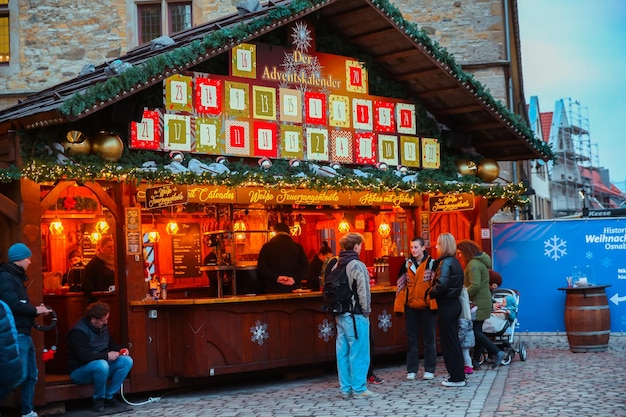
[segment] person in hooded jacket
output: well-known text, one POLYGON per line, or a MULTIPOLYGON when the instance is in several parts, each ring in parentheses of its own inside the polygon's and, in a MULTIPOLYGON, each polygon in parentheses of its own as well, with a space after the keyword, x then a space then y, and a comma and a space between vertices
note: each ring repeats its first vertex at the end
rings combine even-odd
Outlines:
POLYGON ((456 256, 456 241, 451 233, 442 233, 437 240, 437 264, 434 281, 430 291, 430 296, 436 299, 438 307, 438 322, 440 343, 444 360, 449 376, 442 384, 447 387, 461 387, 466 385, 463 354, 458 335, 459 321, 462 306, 459 298, 463 287, 463 269, 456 256))
POLYGON ((478 307, 473 325, 475 340, 475 345, 473 355, 473 366, 474 370, 480 369, 480 359, 485 349, 494 359, 494 366, 500 365, 505 357, 505 352, 500 349, 486 336, 482 330, 483 322, 490 317, 492 309, 492 296, 490 288, 490 280, 489 271, 492 265, 491 258, 482 249, 478 244, 470 240, 464 240, 459 242, 457 248, 461 264, 464 265, 464 285, 467 287, 471 303, 478 307))
POLYGON ((13 316, 10 308, 5 302, 0 300, 0 367, 3 371, 0 375, 0 403, 14 389, 18 386, 21 380, 22 372, 22 363, 19 354, 19 350, 17 342, 17 332, 13 316))
POLYGON ((19 384, 21 388, 21 411, 22 417, 38 417, 33 405, 35 386, 38 380, 38 371, 34 344, 30 334, 31 328, 35 326, 35 318, 41 314, 47 315, 52 311, 42 304, 37 306, 31 304, 27 289, 24 283, 28 278, 26 271, 31 263, 32 252, 24 243, 15 243, 8 249, 8 261, 0 266, 0 299, 10 307, 15 321, 19 352, 22 364, 21 380, 19 384))

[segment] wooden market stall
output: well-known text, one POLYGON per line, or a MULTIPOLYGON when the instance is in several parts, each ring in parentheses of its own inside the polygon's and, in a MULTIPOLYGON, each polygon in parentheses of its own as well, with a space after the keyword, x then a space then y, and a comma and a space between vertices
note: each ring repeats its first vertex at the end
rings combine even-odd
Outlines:
POLYGON ((262 294, 255 276, 256 255, 269 236, 269 226, 281 220, 290 224, 293 237, 312 255, 325 239, 337 253, 339 237, 348 229, 362 233, 367 238, 362 260, 379 274, 373 290, 375 354, 393 354, 405 351, 404 321, 393 317, 394 261, 407 254, 410 237, 421 236, 431 243, 442 231, 478 241, 488 250, 489 219, 505 204, 517 203, 525 188, 520 184, 493 185, 493 172, 459 181, 454 159, 461 156, 471 130, 474 151, 480 173, 492 160, 547 159, 551 152, 519 121, 421 32, 379 2, 356 0, 305 2, 283 0, 271 2, 254 14, 229 16, 174 35, 171 47, 153 50, 146 44, 119 58, 131 67, 121 74, 112 74, 107 65, 40 93, 0 113, 0 139, 11 148, 13 157, 0 165, 0 224, 10 231, 0 239, 4 251, 13 241, 22 240, 34 251, 29 275, 37 283, 28 290, 33 301, 43 300, 59 313, 58 334, 34 335, 38 350, 57 342, 56 359, 39 365, 43 384, 37 385, 36 400, 40 404, 88 396, 88 387, 75 388, 64 373, 64 335, 87 303, 79 286, 71 291, 54 280, 68 269, 67 253, 78 248, 86 259, 104 234, 115 240, 115 287, 100 296, 112 305, 111 333, 130 348, 135 362, 125 392, 140 392, 189 385, 224 375, 334 361, 333 319, 322 311, 319 291, 281 295, 262 294), (156 276, 167 284, 167 300, 150 298, 150 279, 156 276), (436 178, 438 171, 454 181, 436 178), (214 250, 216 261, 205 261, 214 250))

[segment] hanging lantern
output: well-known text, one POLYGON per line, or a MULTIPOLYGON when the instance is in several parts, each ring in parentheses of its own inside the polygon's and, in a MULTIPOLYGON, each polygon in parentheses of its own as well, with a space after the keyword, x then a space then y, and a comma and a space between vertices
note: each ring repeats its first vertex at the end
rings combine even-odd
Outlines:
POLYGON ((301 229, 301 225, 299 221, 295 221, 293 226, 289 228, 292 236, 300 236, 302 231, 301 229))
POLYGON ((177 234, 179 230, 179 226, 175 219, 171 219, 166 226, 166 231, 169 235, 173 235, 177 234))
POLYGON ((97 222, 95 226, 96 231, 101 234, 105 234, 107 233, 109 229, 109 225, 107 221, 104 219, 102 219, 97 222))
POLYGON ((350 230, 350 225, 348 221, 343 217, 338 226, 338 231, 341 233, 348 233, 350 230))
POLYGON ((101 238, 101 234, 97 232, 92 232, 89 237, 90 240, 92 244, 96 244, 101 238))
POLYGON ((385 238, 389 237, 391 230, 390 225, 385 221, 387 220, 383 219, 379 226, 378 231, 381 237, 385 238))
POLYGON ((155 243, 159 242, 160 238, 160 236, 159 232, 155 229, 154 229, 149 232, 148 233, 148 242, 151 243, 155 243))
POLYGON ((234 223, 233 227, 233 231, 245 231, 247 230, 247 226, 245 222, 241 219, 239 219, 234 223))
POLYGON ((59 218, 55 217, 54 221, 51 222, 49 228, 50 233, 54 236, 59 237, 63 236, 64 232, 64 228, 63 224, 59 218))

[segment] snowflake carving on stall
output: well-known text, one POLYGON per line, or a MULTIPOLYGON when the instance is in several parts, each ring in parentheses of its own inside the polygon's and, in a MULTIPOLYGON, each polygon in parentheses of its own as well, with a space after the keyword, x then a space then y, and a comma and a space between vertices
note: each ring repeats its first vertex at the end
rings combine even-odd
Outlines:
POLYGON ((322 339, 326 342, 328 342, 331 338, 335 336, 334 325, 334 324, 327 319, 324 319, 322 323, 318 324, 318 328, 319 332, 318 334, 318 338, 322 339))
POLYGON ((391 314, 390 314, 384 309, 378 316, 378 327, 384 331, 386 333, 392 326, 391 314))
POLYGON ((567 254, 567 242, 555 235, 553 237, 548 239, 549 240, 544 241, 544 247, 545 251, 544 254, 555 261, 559 260, 561 258, 567 254))
POLYGON ((312 39, 311 36, 311 32, 308 28, 306 24, 302 22, 297 22, 294 28, 293 28, 291 36, 293 40, 292 42, 295 47, 297 51, 305 52, 311 47, 311 43, 312 39))
POLYGON ((267 332, 267 327, 268 327, 266 323, 261 323, 261 321, 257 320, 254 326, 250 328, 251 335, 251 341, 260 345, 263 345, 264 341, 269 338, 269 334, 267 332))

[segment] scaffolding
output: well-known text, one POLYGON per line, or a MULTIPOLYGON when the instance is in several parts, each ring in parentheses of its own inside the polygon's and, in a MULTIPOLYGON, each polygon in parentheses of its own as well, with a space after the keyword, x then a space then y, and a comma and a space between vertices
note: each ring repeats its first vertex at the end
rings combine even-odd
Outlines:
POLYGON ((589 200, 581 201, 581 196, 592 196, 594 192, 592 178, 584 178, 581 174, 580 167, 586 168, 588 173, 599 167, 599 158, 597 144, 592 144, 590 139, 588 108, 581 106, 579 101, 566 98, 557 101, 554 114, 553 124, 551 128, 551 141, 555 146, 556 163, 552 170, 551 181, 551 196, 554 214, 558 217, 572 215, 580 212, 583 207, 588 206, 589 200))

